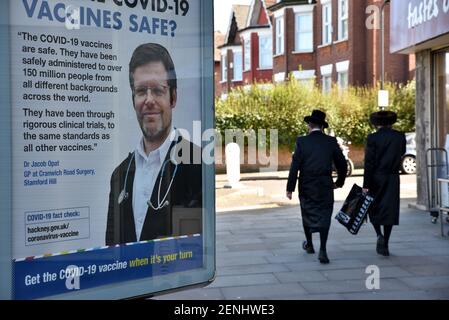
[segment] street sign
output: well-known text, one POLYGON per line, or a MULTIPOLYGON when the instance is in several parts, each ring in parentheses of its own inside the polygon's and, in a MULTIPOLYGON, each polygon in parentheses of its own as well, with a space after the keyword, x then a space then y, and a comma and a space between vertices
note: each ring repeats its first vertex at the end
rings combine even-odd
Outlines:
POLYGON ((379 90, 378 93, 378 107, 383 108, 385 108, 389 107, 389 91, 387 90, 379 90))

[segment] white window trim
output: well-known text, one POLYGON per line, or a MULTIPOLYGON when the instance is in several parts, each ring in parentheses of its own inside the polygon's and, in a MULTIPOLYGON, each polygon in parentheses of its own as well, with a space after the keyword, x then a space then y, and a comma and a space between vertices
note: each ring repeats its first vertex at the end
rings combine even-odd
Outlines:
POLYGON ((335 43, 331 43, 327 44, 323 44, 316 47, 319 49, 324 48, 330 46, 331 46, 335 43))
POLYGON ((333 64, 328 64, 330 65, 324 65, 320 67, 320 71, 322 76, 328 76, 328 75, 332 76, 333 70, 333 64))
POLYGON ((321 82, 322 84, 322 89, 323 93, 329 93, 332 87, 332 74, 324 74, 323 73, 321 82), (330 78, 331 88, 329 88, 329 91, 327 91, 325 86, 324 83, 325 85, 325 80, 327 79, 330 78))
POLYGON ((247 72, 251 70, 252 57, 251 56, 251 38, 249 35, 246 39, 246 37, 243 37, 242 56, 242 68, 243 72, 247 72), (246 60, 246 55, 248 54, 246 49, 246 45, 249 41, 249 66, 247 70, 246 66, 247 67, 245 62, 246 60))
POLYGON ((293 71, 292 74, 295 79, 300 80, 314 80, 316 77, 315 72, 317 71, 313 70, 304 70, 300 71, 293 71))
POLYGON ((275 38, 275 54, 278 55, 284 55, 285 53, 285 20, 283 15, 275 19, 275 25, 276 29, 275 38), (280 19, 282 27, 282 32, 280 36, 279 37, 278 22, 280 19), (278 43, 278 39, 280 39, 281 48, 279 48, 278 43))
POLYGON ((339 89, 345 89, 349 88, 349 70, 342 70, 344 71, 337 72, 337 84, 339 89), (346 74, 346 82, 343 87, 341 84, 341 76, 342 74, 346 74))
POLYGON ((227 54, 223 54, 221 57, 221 62, 222 66, 221 71, 221 83, 226 83, 228 80, 228 58, 227 54))
POLYGON ((285 9, 283 10, 275 11, 274 14, 274 18, 276 19, 280 18, 284 16, 284 13, 285 9))
POLYGON ((290 53, 295 54, 305 54, 305 53, 307 54, 314 53, 314 50, 301 50, 299 51, 293 51, 290 53))
POLYGON ((273 62, 272 58, 273 54, 273 43, 272 34, 271 30, 266 30, 268 31, 261 32, 258 34, 259 42, 259 65, 257 70, 271 70, 273 67, 273 62), (271 62, 271 66, 263 67, 260 66, 261 62, 260 38, 262 37, 266 37, 271 38, 271 49, 270 54, 269 52, 271 62))
POLYGON ((257 32, 259 37, 262 36, 272 36, 272 30, 267 28, 264 28, 257 32))
POLYGON ((336 63, 336 69, 338 73, 348 72, 349 71, 350 61, 351 60, 345 60, 347 61, 343 61, 336 63))
POLYGON ((340 43, 348 42, 349 39, 347 38, 345 39, 339 40, 332 43, 334 45, 336 45, 340 43))
POLYGON ((348 40, 349 36, 349 1, 347 0, 338 0, 338 40, 341 41, 348 40), (348 28, 347 33, 345 37, 342 36, 342 24, 344 18, 348 23, 348 28), (347 1, 347 11, 345 16, 342 15, 342 1, 347 1))
POLYGON ((284 82, 285 80, 286 74, 285 72, 282 72, 274 74, 273 78, 275 83, 284 82))
POLYGON ((272 34, 271 28, 265 27, 261 28, 253 28, 240 32, 240 37, 245 39, 247 38, 251 38, 251 35, 254 34, 268 34, 268 33, 272 34))
POLYGON ((321 80, 322 88, 323 93, 327 93, 330 91, 326 91, 325 85, 325 80, 326 78, 330 78, 331 80, 331 87, 332 85, 332 78, 333 68, 333 64, 327 64, 329 65, 324 65, 320 67, 321 76, 321 80))
POLYGON ((291 8, 295 14, 298 13, 305 13, 312 12, 313 14, 313 10, 315 6, 316 5, 302 5, 298 6, 289 6, 285 8, 291 8))
POLYGON ((295 13, 294 20, 295 18, 294 38, 294 43, 295 51, 292 52, 295 53, 308 53, 313 52, 314 44, 314 20, 313 11, 309 11, 311 12, 301 12, 295 13), (298 36, 297 38, 298 27, 297 23, 298 21, 298 17, 301 16, 309 16, 309 14, 312 18, 312 23, 311 27, 312 37, 312 49, 304 50, 298 50, 297 45, 298 36))
POLYGON ((330 1, 322 2, 322 3, 322 44, 323 46, 332 44, 333 36, 333 30, 332 23, 333 25, 332 12, 332 2, 330 1), (328 21, 328 24, 325 23, 325 12, 327 7, 331 8, 330 9, 330 21, 328 21), (326 29, 326 25, 328 25, 329 25, 330 29, 330 37, 329 42, 325 42, 326 36, 327 38, 326 29))
POLYGON ((347 71, 337 72, 337 84, 340 90, 341 89, 345 89, 349 87, 349 72, 347 71), (341 76, 342 74, 346 74, 346 78, 347 82, 344 87, 342 86, 341 85, 341 76))
POLYGON ((233 54, 233 77, 232 81, 235 82, 241 82, 243 79, 243 51, 242 47, 239 47, 232 50, 233 54), (242 55, 242 59, 241 63, 242 67, 242 72, 240 75, 241 78, 237 79, 235 77, 235 55, 236 53, 240 53, 242 55))

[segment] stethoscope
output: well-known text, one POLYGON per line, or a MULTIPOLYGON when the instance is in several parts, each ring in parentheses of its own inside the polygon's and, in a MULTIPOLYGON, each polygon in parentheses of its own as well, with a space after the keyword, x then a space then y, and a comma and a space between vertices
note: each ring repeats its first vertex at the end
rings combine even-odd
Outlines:
MULTIPOLYGON (((146 204, 154 210, 158 211, 170 205, 170 203, 167 199, 169 194, 177 172, 178 168, 178 163, 170 157, 168 160, 164 161, 162 168, 161 175, 159 182, 158 189, 158 195, 157 202, 156 206, 152 204, 151 199, 151 194, 149 199, 146 204), (163 198, 161 200, 161 190, 163 178, 166 166, 170 162, 175 163, 175 168, 169 185, 163 198)), ((129 198, 129 194, 126 189, 128 177, 132 162, 135 158, 135 152, 134 152, 129 162, 124 182, 124 186, 118 198, 118 204, 120 205, 129 198)), ((176 136, 175 140, 176 142, 174 148, 175 156, 176 154, 176 147, 179 142, 178 133, 176 130, 176 136)))

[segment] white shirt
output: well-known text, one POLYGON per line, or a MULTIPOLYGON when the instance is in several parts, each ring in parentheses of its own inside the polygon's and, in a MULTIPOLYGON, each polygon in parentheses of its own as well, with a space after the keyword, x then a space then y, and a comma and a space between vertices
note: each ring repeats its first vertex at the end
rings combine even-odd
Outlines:
POLYGON ((148 209, 148 200, 150 200, 158 176, 170 147, 172 141, 171 137, 175 137, 175 132, 173 128, 171 133, 161 146, 156 150, 152 151, 147 157, 144 147, 144 140, 142 138, 135 151, 135 160, 136 168, 133 187, 133 209, 136 235, 139 242, 148 209))

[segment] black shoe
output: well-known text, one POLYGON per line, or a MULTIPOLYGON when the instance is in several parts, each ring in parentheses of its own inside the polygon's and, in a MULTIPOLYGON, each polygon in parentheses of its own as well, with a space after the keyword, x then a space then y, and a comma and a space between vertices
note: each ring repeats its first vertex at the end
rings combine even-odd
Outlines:
POLYGON ((307 241, 304 241, 303 244, 303 249, 309 254, 314 254, 315 252, 313 245, 314 244, 310 244, 310 246, 307 241))
POLYGON ((319 260, 321 264, 329 264, 330 262, 330 261, 327 255, 326 251, 320 250, 319 255, 319 260))
POLYGON ((381 234, 379 237, 378 235, 377 241, 376 252, 380 255, 384 255, 385 251, 385 241, 383 236, 381 234))
POLYGON ((390 256, 389 250, 388 247, 385 247, 384 250, 383 255, 387 257, 390 256))

